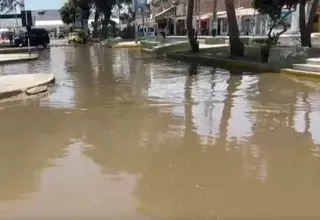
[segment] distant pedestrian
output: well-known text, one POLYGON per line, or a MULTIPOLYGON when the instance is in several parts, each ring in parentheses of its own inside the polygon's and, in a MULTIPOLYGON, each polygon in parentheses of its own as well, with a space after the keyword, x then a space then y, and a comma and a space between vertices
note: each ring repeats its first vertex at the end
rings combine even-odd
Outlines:
POLYGON ((13 33, 11 32, 9 32, 9 36, 10 46, 14 45, 13 44, 13 33))
POLYGON ((163 27, 162 29, 161 27, 160 32, 161 36, 162 35, 165 40, 166 37, 166 33, 163 27))

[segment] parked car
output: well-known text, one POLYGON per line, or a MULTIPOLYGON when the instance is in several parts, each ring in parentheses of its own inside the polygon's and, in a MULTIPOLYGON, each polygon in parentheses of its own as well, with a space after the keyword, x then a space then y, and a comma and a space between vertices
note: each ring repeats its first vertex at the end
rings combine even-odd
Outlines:
POLYGON ((28 36, 30 40, 30 46, 43 46, 45 49, 49 43, 50 45, 50 39, 48 31, 44 29, 39 28, 37 29, 31 29, 31 30, 24 33, 22 33, 16 36, 13 41, 15 47, 16 46, 28 46, 28 36))
POLYGON ((79 29, 75 29, 74 31, 70 33, 68 39, 68 43, 72 43, 85 44, 87 41, 87 36, 85 32, 83 30, 79 29))
POLYGON ((79 33, 75 32, 71 32, 69 35, 68 39, 68 43, 81 43, 81 39, 79 35, 79 33))
POLYGON ((64 39, 65 37, 64 33, 59 33, 57 37, 59 39, 64 39))

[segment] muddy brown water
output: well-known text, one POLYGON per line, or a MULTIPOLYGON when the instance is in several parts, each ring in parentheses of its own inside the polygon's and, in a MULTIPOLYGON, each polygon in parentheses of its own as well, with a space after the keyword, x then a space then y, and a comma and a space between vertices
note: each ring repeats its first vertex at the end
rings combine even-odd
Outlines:
POLYGON ((29 63, 0 67, 0 74, 34 73, 54 73, 57 78, 57 84, 52 94, 39 100, 1 105, 0 118, 0 219, 209 219, 320 219, 320 107, 319 82, 306 79, 300 79, 274 74, 231 74, 227 71, 208 67, 199 67, 174 61, 152 59, 140 54, 138 49, 104 49, 96 47, 78 48, 51 48, 42 53, 40 59, 29 63))

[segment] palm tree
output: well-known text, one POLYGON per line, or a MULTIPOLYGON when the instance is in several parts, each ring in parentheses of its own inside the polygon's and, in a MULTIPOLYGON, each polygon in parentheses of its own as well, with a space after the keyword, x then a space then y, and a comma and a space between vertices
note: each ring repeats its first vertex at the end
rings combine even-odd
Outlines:
POLYGON ((304 0, 302 2, 301 0, 299 11, 299 22, 301 38, 301 46, 312 47, 311 40, 311 35, 314 18, 316 14, 319 2, 319 0, 315 0, 312 2, 311 9, 310 9, 308 21, 306 23, 306 16, 305 7, 307 2, 308 1, 304 0))
POLYGON ((226 11, 227 13, 228 30, 229 34, 230 50, 230 55, 233 56, 243 56, 244 54, 244 46, 240 39, 240 35, 237 23, 235 9, 233 0, 225 0, 226 11))

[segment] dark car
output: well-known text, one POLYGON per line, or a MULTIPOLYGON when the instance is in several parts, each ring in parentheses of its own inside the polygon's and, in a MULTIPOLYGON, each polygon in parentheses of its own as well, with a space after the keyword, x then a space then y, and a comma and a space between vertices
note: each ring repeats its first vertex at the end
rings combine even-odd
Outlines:
POLYGON ((65 37, 64 33, 59 33, 57 37, 59 39, 65 39, 65 37))
POLYGON ((40 46, 47 47, 48 44, 50 44, 50 39, 48 31, 44 29, 32 29, 15 37, 13 42, 15 46, 28 46, 28 36, 30 40, 30 46, 36 46, 36 47, 40 45, 40 46))

